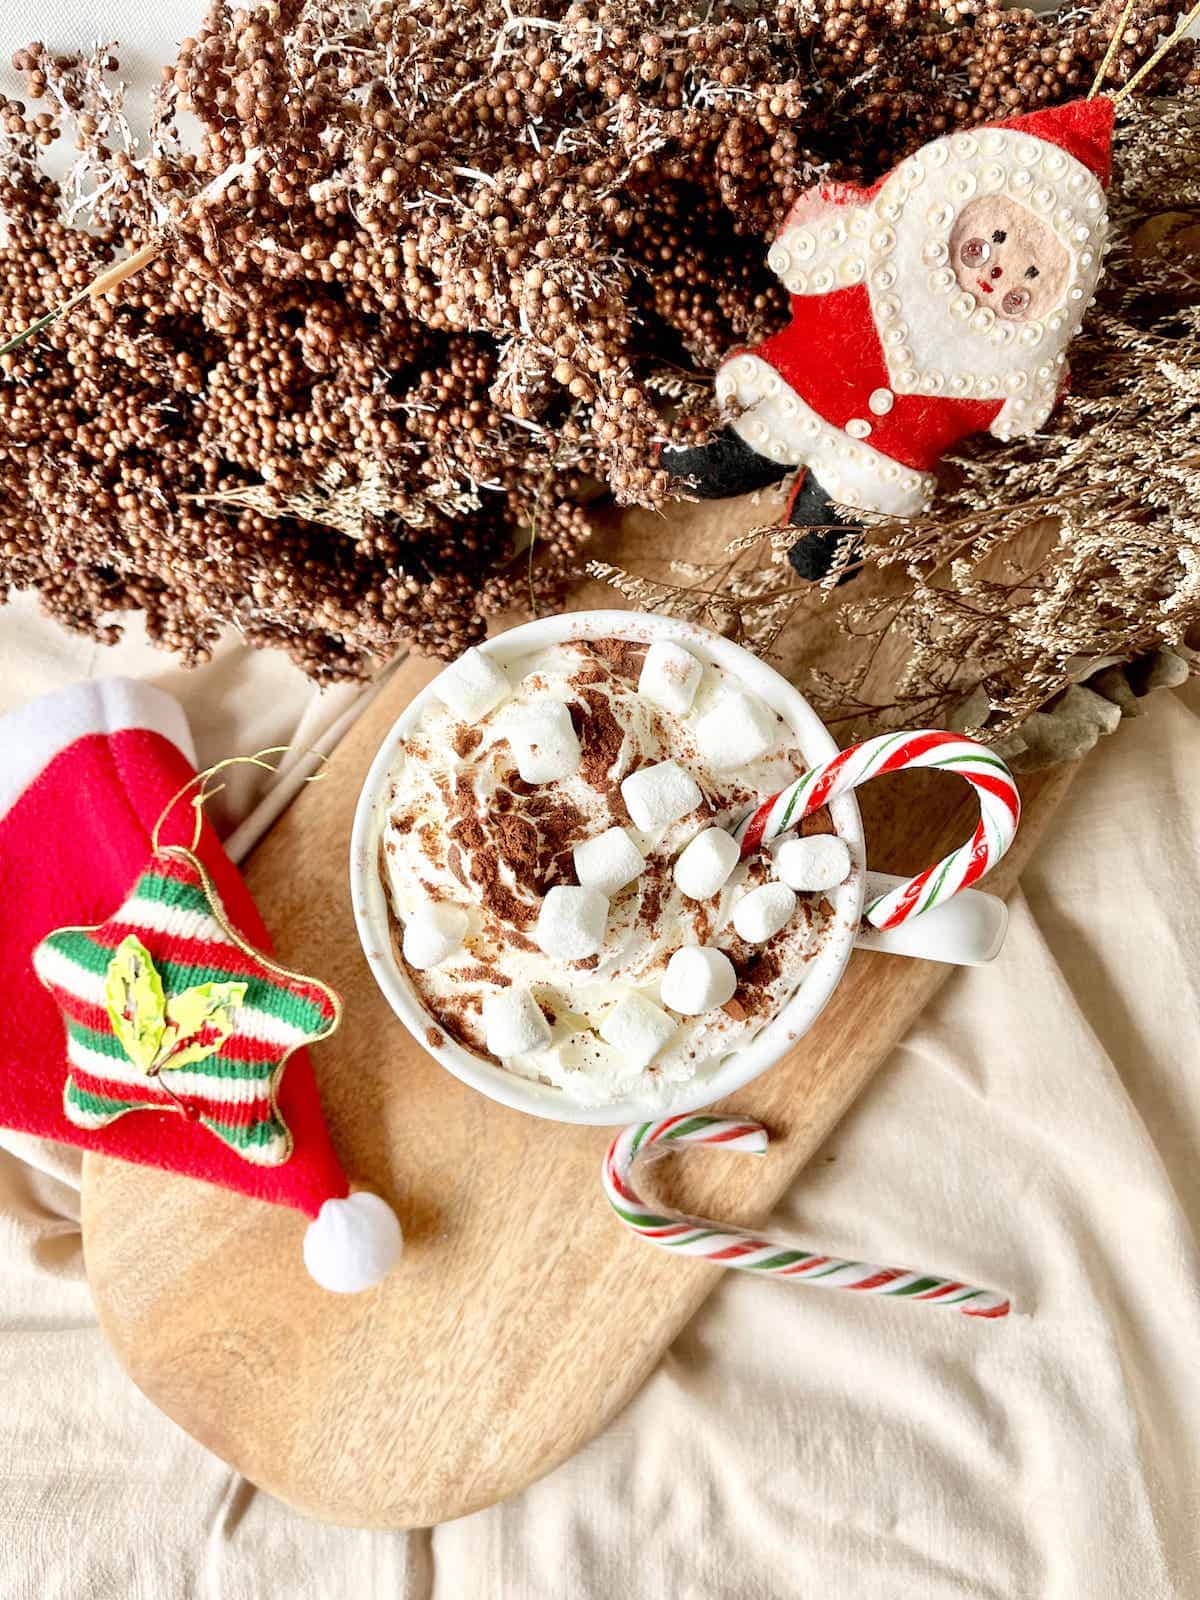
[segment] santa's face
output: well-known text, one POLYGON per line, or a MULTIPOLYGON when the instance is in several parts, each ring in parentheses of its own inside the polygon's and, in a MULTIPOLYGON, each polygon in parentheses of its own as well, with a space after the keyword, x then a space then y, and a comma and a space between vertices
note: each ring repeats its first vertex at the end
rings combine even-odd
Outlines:
POLYGON ((950 259, 958 285, 999 317, 1014 322, 1042 319, 1060 303, 1068 284, 1070 265, 1068 252, 1049 226, 1028 209, 1004 195, 991 195, 972 200, 957 217, 949 239, 950 259))

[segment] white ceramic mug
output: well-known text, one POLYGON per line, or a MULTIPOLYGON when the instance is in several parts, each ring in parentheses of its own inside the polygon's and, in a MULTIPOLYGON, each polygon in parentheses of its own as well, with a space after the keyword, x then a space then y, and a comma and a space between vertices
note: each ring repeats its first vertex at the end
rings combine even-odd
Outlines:
MULTIPOLYGON (((1002 900, 972 889, 886 933, 861 925, 863 900, 903 881, 866 871, 861 815, 853 793, 844 793, 829 804, 836 831, 851 849, 851 875, 829 896, 835 910, 821 947, 792 997, 749 1043, 735 1050, 667 1101, 625 1101, 599 1106, 573 1106, 557 1088, 519 1077, 447 1038, 436 1048, 428 1043, 432 1020, 394 953, 385 890, 378 866, 379 842, 386 814, 388 780, 401 745, 416 726, 433 691, 432 684, 417 694, 390 730, 370 768, 359 799, 352 833, 350 873, 353 910, 365 955, 385 998, 416 1040, 457 1078, 505 1105, 549 1119, 580 1124, 609 1125, 691 1111, 738 1090, 784 1055, 809 1029, 839 982, 855 946, 959 964, 981 964, 999 953, 1008 917, 1002 900)), ((740 646, 694 624, 670 617, 626 611, 590 611, 555 615, 518 626, 480 646, 503 665, 548 645, 575 639, 618 637, 644 643, 669 638, 729 675, 768 703, 789 725, 809 767, 836 756, 839 747, 807 701, 781 674, 740 646)))

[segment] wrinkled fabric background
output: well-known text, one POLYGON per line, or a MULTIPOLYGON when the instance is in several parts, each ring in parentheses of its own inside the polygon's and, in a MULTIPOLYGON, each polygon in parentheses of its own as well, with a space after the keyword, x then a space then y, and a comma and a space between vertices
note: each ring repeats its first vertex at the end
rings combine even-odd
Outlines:
MULTIPOLYGON (((576 1458, 511 1502, 428 1532, 387 1534, 318 1527, 246 1483, 154 1409, 124 1377, 100 1335, 83 1271, 76 1153, 0 1134, 0 1592, 8 1600, 354 1600, 385 1595, 403 1600, 717 1600, 950 1600, 1163 1600, 1200 1594, 1200 1384, 1200 1164, 1200 682, 1160 694, 1089 759, 1013 898, 1009 944, 994 967, 956 973, 786 1198, 775 1226, 834 1251, 936 1267, 961 1256, 960 1239, 985 1240, 989 1283, 1011 1290, 1024 1314, 982 1326, 948 1312, 727 1276, 626 1412, 576 1458)), ((227 644, 210 667, 186 675, 135 637, 107 652, 62 634, 23 600, 0 616, 0 711, 70 679, 100 671, 140 671, 180 697, 194 722, 200 760, 319 732, 346 714, 352 690, 319 695, 281 660, 227 644)), ((250 788, 222 801, 246 812, 258 797, 250 788)))
MULTIPOLYGON (((775 1226, 832 1250, 936 1268, 967 1238, 986 1241, 991 1283, 1011 1290, 1025 1314, 984 1326, 943 1312, 727 1276, 623 1416, 574 1459, 512 1502, 428 1532, 385 1534, 319 1527, 253 1488, 171 1424, 125 1380, 98 1329, 81 1262, 77 1153, 0 1134, 0 1594, 10 1600, 543 1600, 794 1600, 1163 1600, 1200 1595, 1200 1262, 1200 682, 1156 697, 1090 758, 1013 898, 1010 941, 995 967, 955 974, 780 1206, 775 1226)), ((108 652, 62 633, 24 600, 0 614, 0 711, 90 673, 140 672, 182 699, 204 762, 268 744, 332 739, 356 709, 353 689, 318 695, 283 660, 226 644, 209 667, 186 675, 137 636, 108 652)), ((60 49, 120 37, 125 73, 144 84, 200 15, 195 2, 8 0, 0 33, 0 59, 35 36, 60 49)), ((245 849, 270 815, 261 774, 235 771, 216 808, 245 849)), ((15 78, 0 69, 0 91, 19 92, 15 78)))

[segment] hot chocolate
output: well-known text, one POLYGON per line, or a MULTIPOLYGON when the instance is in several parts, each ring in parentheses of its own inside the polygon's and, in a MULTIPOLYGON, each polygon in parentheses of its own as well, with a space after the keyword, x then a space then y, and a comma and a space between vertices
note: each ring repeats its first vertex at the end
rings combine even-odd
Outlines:
MULTIPOLYGON (((379 858, 394 921, 396 955, 436 1024, 465 1047, 517 1074, 549 1083, 580 1105, 666 1098, 751 1039, 796 991, 833 918, 826 892, 849 870, 849 856, 830 838, 804 862, 794 850, 779 871, 770 852, 742 862, 728 832, 759 796, 777 791, 806 766, 791 730, 761 698, 678 645, 605 638, 548 645, 500 668, 487 653, 471 651, 445 673, 392 768, 379 858)), ((831 833, 827 813, 807 821, 805 833, 831 833)))

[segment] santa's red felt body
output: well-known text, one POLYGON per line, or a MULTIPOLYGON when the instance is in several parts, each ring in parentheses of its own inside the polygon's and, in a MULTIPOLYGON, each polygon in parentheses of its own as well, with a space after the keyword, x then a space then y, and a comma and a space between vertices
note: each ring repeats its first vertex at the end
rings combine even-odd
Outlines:
MULTIPOLYGON (((1100 97, 937 140, 915 152, 869 190, 831 183, 802 195, 769 252, 768 263, 791 293, 792 320, 785 329, 752 349, 733 353, 718 370, 717 396, 737 409, 731 430, 776 476, 802 465, 830 499, 852 507, 895 515, 916 515, 930 503, 935 462, 964 436, 984 430, 1003 440, 1034 432, 1049 416, 1066 383, 1066 351, 1094 294, 1104 253, 1113 102, 1100 97)), ((696 473, 697 451, 677 452, 673 470, 696 473)))

